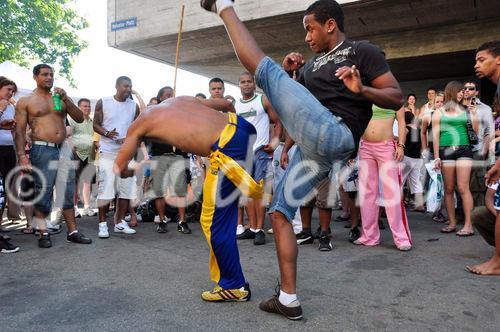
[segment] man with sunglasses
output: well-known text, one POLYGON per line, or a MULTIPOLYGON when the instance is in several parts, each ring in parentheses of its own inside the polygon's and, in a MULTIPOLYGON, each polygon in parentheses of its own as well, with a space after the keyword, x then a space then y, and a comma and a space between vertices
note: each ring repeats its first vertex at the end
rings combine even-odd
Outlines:
POLYGON ((475 80, 469 80, 464 83, 464 98, 463 103, 471 110, 475 109, 477 117, 479 121, 478 139, 478 143, 471 147, 474 155, 474 163, 471 174, 470 188, 473 198, 474 206, 484 206, 485 202, 484 198, 486 189, 484 178, 486 171, 486 167, 491 164, 490 158, 494 153, 490 148, 490 142, 494 137, 494 122, 491 108, 487 105, 481 102, 478 97, 479 93, 478 89, 478 85, 475 80))

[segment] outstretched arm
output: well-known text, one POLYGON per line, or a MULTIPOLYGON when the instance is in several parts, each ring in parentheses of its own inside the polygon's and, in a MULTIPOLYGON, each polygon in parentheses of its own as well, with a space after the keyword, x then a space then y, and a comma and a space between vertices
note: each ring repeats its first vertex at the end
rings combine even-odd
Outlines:
POLYGON ((213 99, 205 99, 201 100, 196 98, 198 102, 206 106, 214 109, 219 111, 223 111, 235 113, 235 109, 234 106, 230 100, 225 99, 221 98, 213 99))
POLYGON ((129 129, 127 136, 115 160, 113 168, 114 173, 119 175, 123 178, 134 176, 136 169, 137 171, 136 167, 129 168, 129 163, 133 158, 142 140, 138 135, 136 131, 129 129))

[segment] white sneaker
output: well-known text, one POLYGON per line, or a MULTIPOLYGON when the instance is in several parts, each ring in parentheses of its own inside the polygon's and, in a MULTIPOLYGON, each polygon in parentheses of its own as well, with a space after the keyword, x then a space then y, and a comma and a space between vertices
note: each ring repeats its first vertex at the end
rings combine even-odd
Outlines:
POLYGON ((160 223, 160 219, 159 215, 155 215, 154 219, 154 223, 160 223))
POLYGON ((136 214, 136 218, 138 222, 142 222, 142 215, 140 214, 136 214))
POLYGON ((245 231, 245 227, 243 225, 239 225, 237 226, 236 235, 240 235, 241 234, 245 231))
POLYGON ((131 234, 135 234, 136 232, 134 229, 130 228, 125 220, 122 220, 122 222, 114 226, 114 232, 120 233, 131 234))
POLYGON ((131 218, 131 215, 129 214, 124 217, 124 221, 129 222, 130 222, 131 218))
POLYGON ((403 245, 399 247, 398 246, 398 250, 403 251, 409 251, 413 248, 412 247, 411 245, 403 245))
POLYGON ((75 218, 81 218, 81 215, 78 209, 75 208, 75 218))
POLYGON ((99 228, 98 237, 103 239, 108 238, 109 238, 109 234, 107 224, 106 222, 101 222, 103 223, 99 223, 99 228))
POLYGON ((83 211, 83 215, 91 216, 95 216, 97 214, 93 209, 89 208, 85 208, 83 211))

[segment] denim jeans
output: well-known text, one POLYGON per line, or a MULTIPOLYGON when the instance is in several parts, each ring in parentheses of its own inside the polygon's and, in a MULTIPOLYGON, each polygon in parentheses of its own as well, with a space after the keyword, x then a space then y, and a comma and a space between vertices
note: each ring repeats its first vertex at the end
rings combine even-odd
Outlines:
POLYGON ((70 148, 66 144, 60 148, 33 144, 30 153, 30 160, 33 167, 33 173, 35 185, 35 190, 34 207, 39 211, 46 214, 50 213, 52 209, 54 186, 56 190, 56 198, 55 203, 56 207, 65 209, 74 208, 73 200, 76 183, 75 171, 77 162, 73 160, 70 148))
POLYGON ((279 211, 285 215, 290 222, 292 220, 299 205, 313 196, 315 188, 321 180, 327 177, 335 163, 344 163, 354 151, 355 146, 352 133, 341 118, 335 116, 325 107, 303 86, 289 77, 286 72, 269 58, 265 57, 259 64, 256 73, 256 82, 263 90, 288 133, 298 146, 297 150, 289 162, 287 169, 273 196, 273 200, 269 212, 279 211))

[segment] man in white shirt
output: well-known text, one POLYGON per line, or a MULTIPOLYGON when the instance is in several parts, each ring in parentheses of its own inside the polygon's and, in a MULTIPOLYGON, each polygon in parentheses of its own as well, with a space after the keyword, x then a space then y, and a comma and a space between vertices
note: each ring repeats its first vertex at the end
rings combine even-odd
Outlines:
POLYGON ((134 234, 137 232, 130 228, 125 220, 123 219, 131 200, 135 200, 137 196, 136 187, 136 176, 123 179, 116 176, 113 170, 113 164, 118 152, 123 144, 128 129, 130 125, 137 117, 140 111, 139 107, 133 100, 131 96, 132 90, 132 84, 131 79, 125 76, 120 76, 116 82, 116 95, 100 99, 96 105, 93 123, 94 131, 101 135, 98 184, 99 234, 99 238, 108 238, 109 236, 106 220, 106 215, 109 209, 109 203, 114 199, 116 194, 118 194, 118 201, 115 220, 114 231, 118 233, 134 234))

